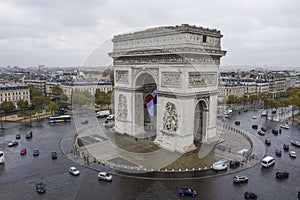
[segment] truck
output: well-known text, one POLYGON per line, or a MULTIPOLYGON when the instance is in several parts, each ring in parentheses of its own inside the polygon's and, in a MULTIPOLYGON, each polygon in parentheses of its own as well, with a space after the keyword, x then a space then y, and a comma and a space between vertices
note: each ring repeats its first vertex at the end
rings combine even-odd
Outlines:
POLYGON ((96 114, 97 118, 104 117, 108 117, 106 116, 110 115, 110 110, 100 110, 102 111, 97 111, 96 114))

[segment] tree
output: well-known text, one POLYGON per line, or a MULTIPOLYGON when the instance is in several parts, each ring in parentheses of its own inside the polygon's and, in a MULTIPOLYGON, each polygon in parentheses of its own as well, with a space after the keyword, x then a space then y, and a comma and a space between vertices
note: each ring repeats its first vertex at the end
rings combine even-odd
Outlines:
POLYGON ((41 96, 35 96, 32 100, 32 104, 36 113, 38 114, 38 117, 37 117, 39 120, 39 114, 43 112, 44 109, 46 104, 45 99, 45 97, 41 96))
POLYGON ((50 111, 52 114, 53 116, 54 112, 55 111, 59 110, 59 107, 57 103, 55 102, 51 102, 50 104, 46 106, 46 111, 50 111))
POLYGON ((29 85, 30 95, 30 99, 34 99, 32 98, 39 96, 44 96, 44 95, 42 91, 42 90, 36 88, 32 85, 29 85))
POLYGON ((17 105, 20 110, 19 112, 18 110, 18 116, 24 118, 26 120, 27 115, 28 117, 28 113, 26 111, 28 108, 28 101, 26 100, 22 100, 22 99, 18 101, 17 104, 17 105))
MULTIPOLYGON (((7 114, 15 109, 15 107, 13 103, 14 102, 8 101, 4 101, 3 103, 2 101, 1 108, 3 111, 6 119, 7 114)), ((1 115, 1 129, 3 129, 3 125, 2 114, 1 115)))
POLYGON ((52 96, 53 94, 54 98, 56 101, 60 101, 61 99, 62 94, 63 96, 63 91, 60 86, 56 85, 52 87, 52 96))

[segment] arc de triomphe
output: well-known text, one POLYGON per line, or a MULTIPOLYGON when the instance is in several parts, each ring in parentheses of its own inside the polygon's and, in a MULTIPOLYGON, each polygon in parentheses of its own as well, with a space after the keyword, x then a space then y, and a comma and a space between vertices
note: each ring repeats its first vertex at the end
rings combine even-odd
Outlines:
POLYGON ((113 40, 113 52, 109 54, 113 59, 114 68, 115 114, 115 131, 122 134, 127 134, 137 138, 153 138, 155 143, 168 150, 183 153, 193 150, 198 142, 209 142, 216 137, 217 104, 218 86, 218 71, 220 63, 220 59, 226 52, 221 50, 221 40, 222 36, 220 31, 183 24, 178 26, 172 26, 152 28, 132 33, 114 36, 113 40), (144 108, 145 100, 153 91, 157 91, 157 103, 155 107, 155 115, 151 116, 148 111, 144 108))

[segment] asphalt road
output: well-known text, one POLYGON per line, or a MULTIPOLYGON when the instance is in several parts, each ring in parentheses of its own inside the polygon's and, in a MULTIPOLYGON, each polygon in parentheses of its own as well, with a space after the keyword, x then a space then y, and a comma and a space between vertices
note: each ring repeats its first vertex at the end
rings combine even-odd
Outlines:
MULTIPOLYGON (((245 184, 233 184, 232 179, 235 174, 203 179, 187 180, 154 180, 142 179, 119 176, 113 176, 113 182, 110 183, 97 180, 97 172, 84 167, 77 165, 64 156, 60 150, 61 140, 65 134, 76 131, 74 123, 49 125, 47 120, 39 122, 34 122, 29 127, 19 123, 13 123, 5 124, 6 130, 0 132, 0 149, 4 150, 6 158, 6 165, 0 165, 0 200, 21 199, 53 199, 57 200, 62 199, 175 199, 193 199, 193 197, 180 197, 178 193, 180 187, 187 186, 197 190, 199 194, 194 199, 208 199, 214 200, 219 199, 243 199, 243 195, 245 191, 252 191, 256 193, 260 199, 297 199, 297 193, 300 188, 300 164, 299 157, 295 159, 290 158, 288 152, 284 152, 280 158, 275 156, 275 149, 282 148, 283 143, 289 143, 294 139, 300 140, 300 126, 290 124, 290 130, 283 130, 281 134, 274 135, 270 132, 274 127, 279 128, 280 123, 267 121, 258 117, 256 120, 252 119, 253 115, 261 116, 257 113, 249 112, 240 114, 233 114, 230 119, 226 119, 226 122, 234 126, 234 121, 238 120, 242 122, 239 127, 259 137, 263 142, 265 138, 271 139, 272 143, 270 146, 266 146, 267 154, 275 157, 276 163, 273 167, 263 170, 259 164, 252 168, 238 173, 249 177, 249 182, 245 184), (36 181, 42 181, 46 184, 47 194, 37 194, 35 187, 36 181), (251 129, 252 124, 266 127, 268 130, 265 136, 258 135, 256 130, 251 129), (21 133, 21 139, 18 146, 12 147, 7 146, 8 142, 15 137, 16 133, 21 133), (275 173, 281 170, 290 172, 290 178, 279 180, 275 178, 275 173), (81 174, 77 177, 71 176, 68 172, 69 166, 75 166, 80 170, 81 174), (33 131, 33 138, 29 140, 25 140, 25 133, 30 130, 33 131), (33 148, 37 148, 41 151, 39 157, 33 157, 32 152, 33 148), (58 160, 52 160, 50 154, 51 151, 58 151, 58 160), (21 156, 19 153, 21 147, 26 147, 28 152, 26 156, 21 156)), ((300 149, 290 145, 290 150, 295 150, 298 156, 300 156, 300 149)))

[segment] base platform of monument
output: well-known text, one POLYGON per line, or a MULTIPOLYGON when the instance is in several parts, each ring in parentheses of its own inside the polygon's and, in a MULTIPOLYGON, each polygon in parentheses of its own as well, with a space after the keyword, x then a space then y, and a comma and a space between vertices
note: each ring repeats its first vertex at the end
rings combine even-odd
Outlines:
MULTIPOLYGON (((143 137, 133 137, 126 134, 121 134, 113 132, 111 128, 106 128, 96 125, 90 127, 79 133, 75 144, 80 155, 89 155, 88 158, 90 163, 100 163, 114 170, 123 172, 136 174, 154 172, 181 172, 211 169, 213 163, 222 159, 231 160, 237 160, 243 162, 245 167, 247 166, 245 154, 246 149, 251 151, 251 141, 243 135, 229 129, 218 135, 218 138, 207 143, 195 142, 194 145, 194 149, 184 154, 169 151, 160 147, 154 143, 155 139, 155 135, 152 133, 143 137)), ((86 156, 84 161, 80 161, 80 158, 75 161, 82 164, 87 164, 86 156)))

